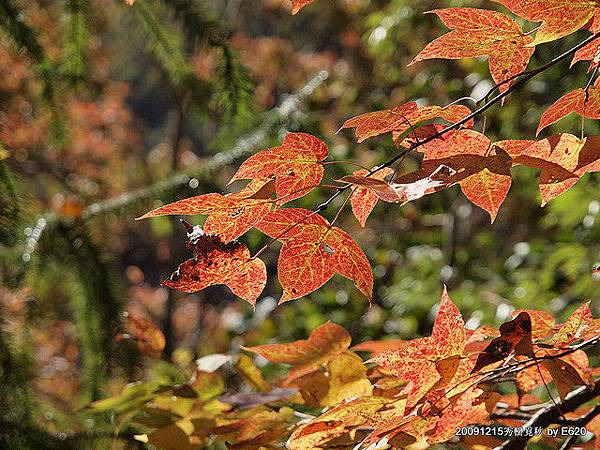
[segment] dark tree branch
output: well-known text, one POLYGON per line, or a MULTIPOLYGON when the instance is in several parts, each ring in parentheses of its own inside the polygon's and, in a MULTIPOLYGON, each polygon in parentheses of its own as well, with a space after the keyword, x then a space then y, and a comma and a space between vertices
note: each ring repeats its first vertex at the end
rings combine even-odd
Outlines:
MULTIPOLYGON (((600 381, 592 387, 584 386, 573 391, 559 404, 560 408, 551 405, 535 413, 523 426, 525 428, 533 428, 540 427, 545 429, 549 426, 558 422, 562 414, 568 412, 572 412, 582 405, 600 395, 600 381)), ((525 448, 530 436, 520 436, 508 440, 494 450, 519 450, 525 448)), ((592 417, 586 417, 587 423, 600 412, 598 406, 592 410, 594 413, 592 417)))
MULTIPOLYGON (((595 407, 586 414, 582 416, 578 419, 573 422, 575 426, 583 427, 587 425, 593 418, 600 414, 600 405, 596 405, 595 407)), ((573 435, 566 440, 561 447, 561 450, 565 450, 572 447, 576 443, 579 438, 579 435, 573 435)), ((598 437, 595 438, 598 439, 598 437)))

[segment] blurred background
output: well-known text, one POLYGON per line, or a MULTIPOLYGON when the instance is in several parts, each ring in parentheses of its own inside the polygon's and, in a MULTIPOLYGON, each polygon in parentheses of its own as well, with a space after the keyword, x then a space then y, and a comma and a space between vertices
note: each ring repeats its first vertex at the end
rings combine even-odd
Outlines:
MULTIPOLYGON (((215 353, 238 353, 239 346, 304 339, 316 326, 330 320, 347 327, 357 343, 368 339, 407 338, 429 334, 443 282, 470 327, 504 322, 515 308, 549 310, 562 319, 588 299, 597 314, 600 287, 589 271, 600 258, 598 175, 587 176, 565 194, 541 209, 536 170, 515 167, 513 186, 493 225, 485 212, 471 205, 456 187, 403 206, 379 204, 363 230, 347 210, 337 223, 357 240, 372 262, 376 282, 372 307, 345 279, 338 276, 310 296, 276 307, 281 291, 276 279, 276 247, 263 254, 271 276, 256 310, 221 286, 190 295, 161 288, 160 283, 187 257, 184 228, 173 218, 133 219, 162 204, 206 192, 221 192, 243 158, 263 148, 279 144, 287 131, 307 131, 328 142, 332 159, 351 160, 370 167, 396 154, 389 134, 357 145, 350 131, 336 132, 346 118, 410 101, 443 105, 464 96, 480 98, 492 87, 485 58, 407 64, 426 44, 446 31, 436 16, 422 14, 434 8, 465 5, 497 8, 490 1, 370 0, 317 0, 292 17, 289 0, 137 0, 130 7, 124 0, 0 1, 0 317, 0 416, 3 424, 26 421, 43 429, 84 431, 110 425, 110 418, 93 416, 83 408, 88 402, 116 393, 129 381, 152 378, 185 381, 197 357, 215 353)), ((586 62, 570 67, 567 61, 540 75, 486 115, 486 134, 493 139, 532 139, 541 113, 562 94, 587 84, 586 62)), ((585 38, 583 32, 538 48, 529 67, 537 67, 585 38)), ((570 116, 544 132, 580 132, 580 119, 570 116)), ((323 189, 293 203, 312 209, 331 193, 323 189)), ((241 239, 255 252, 268 241, 254 230, 241 239)), ((352 171, 351 166, 329 165, 328 181, 352 171)), ((407 173, 418 168, 418 156, 410 155, 400 170, 407 173)), ((37 448, 31 431, 21 435, 22 448, 37 448)), ((598 124, 587 122, 586 134, 598 134, 598 124)), ((324 214, 331 220, 336 207, 324 214)), ((201 216, 189 221, 201 225, 201 216)))

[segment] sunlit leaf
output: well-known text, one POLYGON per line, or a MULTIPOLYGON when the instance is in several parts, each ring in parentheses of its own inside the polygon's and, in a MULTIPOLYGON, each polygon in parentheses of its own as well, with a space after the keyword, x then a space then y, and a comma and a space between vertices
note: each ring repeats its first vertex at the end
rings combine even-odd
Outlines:
POLYGON ((337 227, 330 225, 323 217, 308 210, 297 208, 287 208, 270 212, 256 227, 265 234, 283 243, 278 260, 278 276, 283 289, 283 295, 279 302, 284 302, 305 296, 320 287, 337 273, 353 281, 358 289, 370 300, 372 295, 373 277, 369 262, 362 250, 349 234, 337 227))
POLYGON ((310 134, 302 133, 288 133, 281 146, 263 150, 244 161, 229 183, 242 179, 264 179, 275 178, 275 190, 278 204, 282 204, 303 196, 315 188, 319 186, 323 176, 324 170, 321 162, 328 156, 328 149, 325 143, 310 134))
POLYGON ((242 347, 246 350, 258 354, 272 362, 289 364, 293 366, 288 375, 288 382, 317 369, 348 349, 352 339, 345 329, 331 322, 327 322, 314 330, 307 340, 301 340, 285 344, 274 344, 249 347, 242 347))
MULTIPOLYGON (((473 8, 449 8, 432 10, 452 32, 438 38, 426 46, 415 58, 411 64, 420 61, 433 58, 454 59, 469 57, 489 56, 489 64, 492 77, 497 84, 507 81, 525 70, 534 51, 530 45, 535 41, 529 36, 524 34, 519 26, 514 20, 499 12, 473 8)), ((501 91, 507 90, 511 83, 505 83, 500 86, 501 91)))
POLYGON ((572 33, 585 26, 595 13, 597 4, 593 1, 587 0, 493 0, 502 4, 518 15, 533 22, 542 22, 541 26, 536 33, 534 45, 555 40, 572 33))

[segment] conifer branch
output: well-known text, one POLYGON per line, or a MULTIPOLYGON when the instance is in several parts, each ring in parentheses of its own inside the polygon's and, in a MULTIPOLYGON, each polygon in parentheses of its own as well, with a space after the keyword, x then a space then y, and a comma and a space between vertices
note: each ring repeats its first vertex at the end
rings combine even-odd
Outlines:
POLYGON ((61 69, 65 76, 75 81, 83 79, 86 72, 85 52, 90 36, 90 32, 88 20, 89 8, 89 0, 67 0, 67 9, 69 14, 67 32, 64 39, 62 65, 61 69))

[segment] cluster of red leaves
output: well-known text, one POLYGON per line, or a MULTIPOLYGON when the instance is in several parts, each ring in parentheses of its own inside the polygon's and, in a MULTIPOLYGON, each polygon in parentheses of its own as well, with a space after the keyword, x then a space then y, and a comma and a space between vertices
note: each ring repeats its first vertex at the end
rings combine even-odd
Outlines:
POLYGON ((327 157, 328 151, 326 144, 315 137, 304 133, 289 133, 281 146, 264 150, 249 158, 243 163, 231 180, 252 179, 250 183, 239 192, 227 195, 206 194, 169 204, 147 213, 143 218, 174 214, 181 215, 203 214, 208 216, 203 228, 190 229, 188 246, 196 254, 195 258, 184 263, 164 284, 188 292, 194 292, 215 284, 225 284, 237 295, 254 304, 266 284, 266 270, 261 260, 251 256, 247 248, 234 240, 253 227, 283 244, 279 255, 278 272, 283 291, 282 302, 302 297, 319 288, 336 273, 354 281, 357 287, 367 298, 372 299, 373 278, 369 263, 363 251, 347 233, 331 224, 323 217, 313 212, 298 208, 281 208, 283 204, 303 196, 320 185, 324 171, 322 161, 327 157), (210 252, 196 243, 209 241, 211 245, 210 252))
MULTIPOLYGON (((322 162, 327 156, 327 146, 314 136, 302 133, 289 133, 281 146, 261 151, 244 162, 231 180, 252 179, 250 183, 238 192, 224 195, 215 193, 201 195, 169 204, 147 213, 143 218, 165 215, 207 215, 201 239, 211 239, 215 248, 206 253, 199 252, 194 243, 189 244, 197 257, 183 264, 164 284, 191 293, 215 284, 226 284, 239 296, 254 304, 266 283, 263 264, 256 258, 251 257, 248 248, 234 241, 253 227, 283 244, 278 263, 279 280, 283 288, 282 302, 302 297, 319 288, 337 273, 351 280, 367 298, 371 298, 373 280, 369 263, 362 250, 346 232, 331 224, 319 214, 305 209, 281 207, 287 202, 299 198, 320 185, 324 171, 322 162)), ((468 199, 488 212, 493 222, 511 186, 511 168, 516 165, 524 165, 541 170, 539 186, 543 204, 568 190, 586 173, 600 171, 600 141, 598 135, 582 139, 565 133, 541 140, 508 140, 493 143, 481 133, 467 128, 448 132, 422 145, 418 145, 420 140, 439 132, 441 125, 430 125, 415 129, 413 124, 412 134, 402 141, 403 134, 396 134, 400 146, 415 147, 423 156, 420 170, 386 181, 392 174, 391 168, 360 170, 339 180, 352 186, 351 207, 362 227, 378 200, 394 203, 405 203, 458 184, 468 199)), ((434 107, 420 108, 412 105, 357 117, 345 123, 343 127, 356 126, 358 139, 384 132, 408 132, 393 110, 410 110, 413 118, 449 117, 466 116, 466 111, 451 111, 448 116, 443 109, 434 107)))
MULTIPOLYGON (((351 336, 341 327, 330 322, 320 326, 306 340, 242 348, 275 363, 290 366, 285 378, 269 383, 247 355, 239 355, 234 368, 251 390, 246 392, 223 395, 224 383, 214 368, 237 359, 226 355, 213 355, 199 360, 199 369, 190 384, 173 388, 149 384, 130 386, 118 397, 91 404, 97 410, 110 409, 124 415, 137 412, 133 421, 145 427, 147 434, 139 438, 165 449, 178 448, 195 449, 215 440, 222 441, 231 449, 276 448, 285 440, 289 449, 302 450, 337 448, 404 448, 413 444, 418 448, 445 442, 470 446, 468 438, 455 437, 456 428, 474 424, 493 424, 514 427, 522 426, 525 420, 526 405, 539 404, 548 390, 556 389, 562 400, 577 386, 594 386, 597 370, 591 368, 582 344, 600 336, 600 319, 593 319, 587 304, 582 305, 562 324, 556 324, 551 315, 541 311, 516 311, 515 318, 496 329, 487 325, 475 330, 466 329, 460 313, 444 289, 431 336, 407 341, 393 340, 364 342, 351 348, 351 336), (365 363, 356 352, 372 354, 365 363), (506 379, 513 383, 513 391, 507 390, 506 379), (142 397, 142 404, 131 402, 142 397)), ((477 441, 478 448, 489 448, 500 443, 500 437, 477 441)), ((560 441, 545 437, 547 445, 557 448, 560 441)), ((576 413, 583 414, 594 406, 584 405, 576 413)))
MULTIPOLYGON (((263 276, 252 277, 261 262, 239 243, 235 253, 229 244, 253 227, 283 244, 278 261, 278 274, 283 290, 282 302, 305 296, 321 286, 337 273, 353 281, 358 289, 371 300, 373 279, 366 256, 349 235, 315 212, 297 208, 285 208, 284 204, 302 197, 321 185, 328 148, 320 139, 306 133, 289 133, 280 146, 261 151, 244 161, 230 181, 251 180, 245 188, 233 194, 206 194, 170 204, 147 213, 143 218, 172 214, 186 215, 197 214, 208 215, 203 230, 224 247, 186 262, 165 284, 190 292, 215 284, 226 284, 239 296, 254 304, 266 282, 263 276)), ((338 193, 350 189, 350 203, 355 216, 363 228, 378 200, 403 204, 457 184, 470 201, 488 212, 493 223, 510 189, 512 166, 522 165, 541 170, 539 188, 543 205, 572 187, 584 174, 600 170, 600 142, 598 136, 578 137, 564 132, 541 140, 507 140, 492 142, 481 132, 475 131, 472 111, 463 105, 421 106, 413 101, 392 108, 360 115, 344 122, 341 129, 354 128, 357 143, 389 132, 402 155, 413 150, 422 154, 420 170, 399 176, 389 167, 398 157, 372 170, 360 170, 341 178, 338 193), (439 120, 454 124, 452 128, 441 126, 439 120)), ((453 59, 467 57, 488 56, 491 74, 499 89, 504 92, 525 71, 536 45, 557 39, 585 27, 597 32, 596 2, 585 0, 497 0, 517 15, 532 21, 543 21, 538 29, 524 33, 514 19, 500 12, 473 8, 450 8, 433 11, 452 31, 431 42, 412 62, 433 58, 453 59)), ((564 95, 542 116, 537 133, 574 111, 584 118, 600 119, 600 86, 598 82, 564 95)), ((294 14, 310 1, 292 1, 294 14)))

